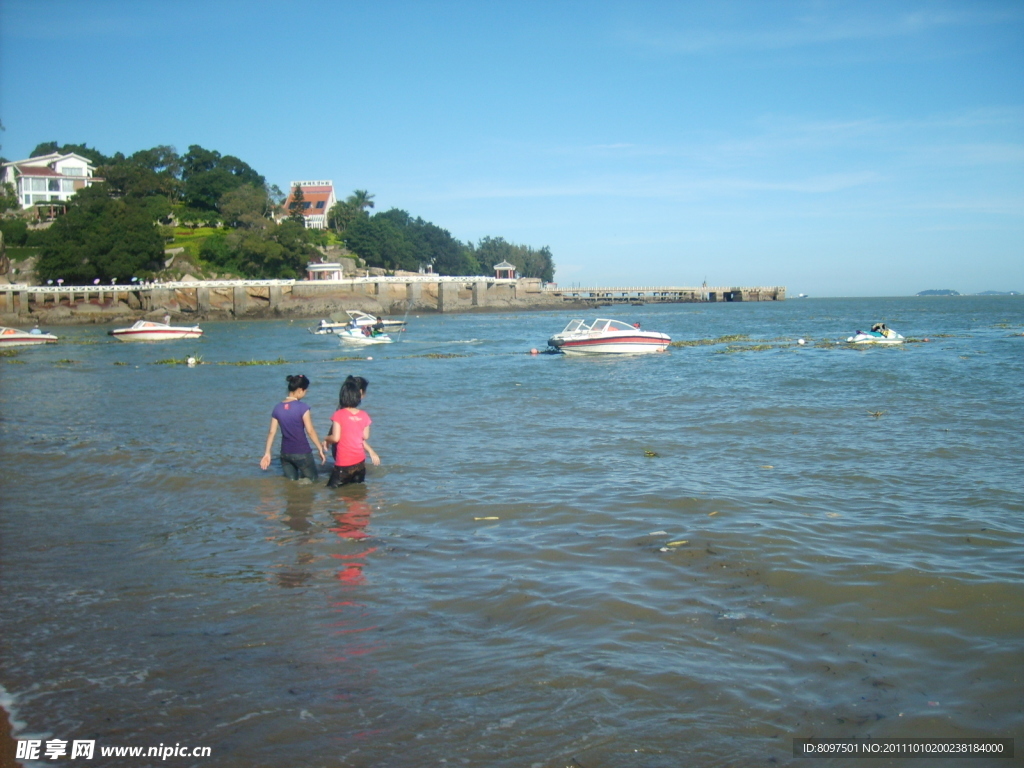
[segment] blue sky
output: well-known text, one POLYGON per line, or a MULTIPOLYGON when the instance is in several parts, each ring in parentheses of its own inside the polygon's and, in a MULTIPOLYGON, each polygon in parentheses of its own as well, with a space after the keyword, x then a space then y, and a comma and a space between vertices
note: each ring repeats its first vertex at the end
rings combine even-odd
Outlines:
POLYGON ((282 188, 296 179, 332 178, 342 197, 358 187, 374 193, 378 210, 399 207, 441 226, 463 241, 490 236, 553 250, 558 283, 600 285, 780 285, 817 296, 908 295, 927 288, 1024 291, 1024 2, 600 2, 333 2, 310 4, 245 1, 2 0, 0 9, 0 144, 7 159, 24 158, 39 142, 85 143, 111 155, 169 143, 183 153, 191 143, 240 157, 282 188))

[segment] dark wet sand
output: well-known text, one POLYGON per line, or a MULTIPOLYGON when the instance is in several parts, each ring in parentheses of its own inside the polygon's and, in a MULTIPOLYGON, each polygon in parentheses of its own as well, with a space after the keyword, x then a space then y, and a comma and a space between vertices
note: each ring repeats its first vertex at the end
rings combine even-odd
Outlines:
POLYGON ((0 768, 20 768, 20 764, 16 762, 15 758, 16 752, 16 743, 12 736, 12 731, 8 714, 3 708, 0 708, 0 768))

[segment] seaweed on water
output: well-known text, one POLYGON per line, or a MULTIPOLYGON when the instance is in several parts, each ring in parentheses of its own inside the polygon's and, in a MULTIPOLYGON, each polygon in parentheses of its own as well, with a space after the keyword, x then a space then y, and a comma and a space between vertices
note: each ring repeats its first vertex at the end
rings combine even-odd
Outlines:
POLYGON ((247 366, 274 365, 284 365, 289 364, 289 361, 281 357, 280 357, 275 360, 254 360, 233 362, 231 361, 221 361, 216 364, 220 365, 247 366))
POLYGON ((767 344, 758 344, 760 345, 738 346, 731 345, 723 349, 715 350, 714 354, 729 354, 741 352, 756 351, 763 351, 776 349, 775 345, 767 344))
POLYGON ((671 342, 669 346, 676 347, 683 347, 711 345, 749 340, 749 336, 745 334, 731 334, 712 339, 682 340, 671 342))
POLYGON ((172 358, 164 359, 156 361, 152 364, 175 365, 186 365, 190 367, 204 363, 202 355, 193 354, 182 359, 172 358))

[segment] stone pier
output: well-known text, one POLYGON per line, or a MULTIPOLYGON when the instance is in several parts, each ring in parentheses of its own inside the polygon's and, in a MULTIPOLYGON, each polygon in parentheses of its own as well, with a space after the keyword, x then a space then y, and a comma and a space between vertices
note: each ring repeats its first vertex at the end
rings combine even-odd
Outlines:
POLYGON ((432 275, 413 275, 308 281, 274 280, 203 281, 112 286, 56 286, 0 285, 0 313, 25 316, 65 305, 78 312, 116 312, 118 306, 132 310, 180 312, 204 315, 219 311, 237 316, 284 312, 301 314, 303 302, 320 299, 319 305, 344 306, 349 298, 372 299, 385 311, 433 305, 439 313, 485 307, 526 308, 536 306, 556 307, 566 302, 598 304, 635 303, 776 301, 786 299, 786 287, 601 287, 567 288, 543 283, 537 278, 503 279, 484 277, 447 277, 432 275))

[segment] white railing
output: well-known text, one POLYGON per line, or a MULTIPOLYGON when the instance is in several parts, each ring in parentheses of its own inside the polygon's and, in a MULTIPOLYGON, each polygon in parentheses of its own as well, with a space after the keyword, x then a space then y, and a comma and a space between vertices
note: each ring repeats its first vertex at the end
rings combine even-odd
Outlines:
POLYGON ((775 291, 782 290, 781 286, 744 287, 730 286, 726 287, 706 286, 685 287, 671 286, 611 287, 573 287, 545 285, 542 290, 552 293, 657 293, 688 292, 713 293, 743 291, 775 291))
POLYGON ((294 285, 296 280, 216 280, 212 281, 193 281, 143 282, 118 284, 54 285, 36 285, 20 284, 0 285, 0 291, 6 291, 40 293, 98 292, 109 293, 142 290, 208 287, 250 287, 294 285))
POLYGON ((63 285, 40 285, 18 284, 0 285, 0 291, 29 292, 37 293, 102 292, 162 289, 194 288, 290 286, 299 285, 345 285, 375 283, 452 283, 471 284, 479 282, 514 285, 518 280, 478 276, 408 275, 410 276, 366 276, 340 279, 294 280, 222 280, 145 282, 109 284, 63 285))

